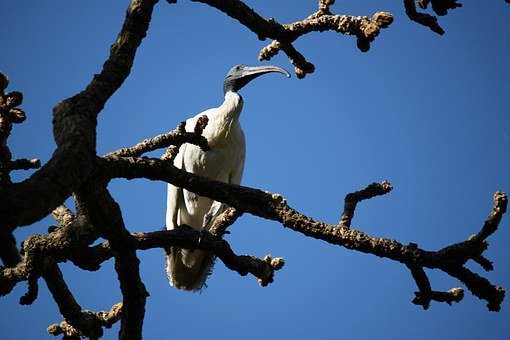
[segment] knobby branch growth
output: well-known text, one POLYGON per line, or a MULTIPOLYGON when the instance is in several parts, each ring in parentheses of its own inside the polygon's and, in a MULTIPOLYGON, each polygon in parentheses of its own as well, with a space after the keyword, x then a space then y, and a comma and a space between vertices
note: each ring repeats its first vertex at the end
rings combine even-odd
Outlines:
MULTIPOLYGON (((217 182, 188 173, 175 167, 173 161, 181 145, 191 143, 206 151, 210 148, 202 133, 208 124, 207 117, 200 118, 192 131, 186 131, 184 122, 173 130, 103 156, 97 156, 95 135, 98 115, 108 100, 129 75, 138 48, 147 32, 156 0, 131 0, 122 28, 100 73, 95 76, 83 91, 57 104, 53 112, 54 135, 57 147, 51 159, 25 181, 13 183, 9 174, 14 170, 38 169, 41 163, 35 159, 13 159, 7 142, 14 124, 22 123, 27 117, 20 107, 23 97, 20 92, 5 92, 9 82, 7 76, 0 74, 0 257, 4 266, 0 268, 0 295, 8 295, 19 282, 27 282, 27 292, 20 299, 20 303, 29 305, 37 299, 40 279, 44 280, 64 320, 48 327, 48 332, 69 339, 84 337, 96 339, 102 336, 103 330, 120 320, 119 339, 141 339, 147 292, 140 276, 137 251, 173 247, 209 250, 230 269, 243 276, 251 273, 263 287, 273 281, 275 272, 283 267, 285 260, 268 255, 263 258, 247 255, 237 255, 223 236, 228 234, 228 228, 244 213, 276 221, 287 228, 313 238, 346 248, 396 261, 407 267, 418 289, 412 302, 427 309, 432 301, 451 303, 461 301, 465 292, 459 287, 444 292, 433 290, 425 269, 437 269, 463 283, 472 294, 485 301, 489 310, 499 311, 506 291, 465 267, 470 259, 487 271, 493 270, 493 265, 484 255, 488 237, 495 233, 507 208, 507 195, 501 192, 494 193, 493 207, 479 232, 466 240, 435 251, 424 250, 414 243, 405 245, 394 240, 370 236, 350 226, 359 202, 390 193, 392 186, 388 181, 371 184, 362 190, 345 195, 344 211, 338 224, 327 224, 308 217, 289 206, 283 196, 251 188, 217 182), (184 225, 177 229, 144 233, 130 232, 124 223, 121 210, 107 189, 108 182, 116 178, 132 179, 141 178, 166 182, 231 206, 214 221, 209 231, 198 232, 184 225), (70 261, 79 269, 96 272, 104 261, 114 260, 123 300, 104 313, 83 309, 71 292, 59 267, 59 263, 70 261), (51 213, 57 222, 43 235, 33 235, 24 241, 18 251, 13 233, 18 227, 31 225, 51 213), (165 150, 160 159, 144 157, 147 152, 165 150), (73 197, 75 208, 74 212, 62 204, 69 197, 73 197), (105 242, 93 245, 101 237, 105 242)), ((240 0, 190 0, 213 6, 257 34, 260 40, 273 40, 259 52, 259 59, 268 60, 282 50, 289 58, 299 79, 316 69, 293 45, 299 38, 311 32, 335 31, 342 34, 356 36, 358 48, 365 53, 383 28, 387 28, 394 19, 388 12, 378 12, 371 16, 334 15, 330 12, 335 0, 318 0, 318 10, 302 20, 287 24, 264 18, 240 0)), ((403 0, 408 17, 440 34, 444 33, 434 16, 418 12, 414 1, 403 0)), ((437 15, 446 15, 448 11, 461 6, 454 0, 420 0, 417 4, 423 10, 430 4, 437 15)))
POLYGON ((457 0, 419 0, 415 2, 415 0, 404 0, 404 4, 406 13, 409 19, 427 27, 434 32, 442 36, 445 32, 443 28, 439 25, 438 20, 435 16, 417 11, 416 4, 422 9, 426 9, 431 2, 432 6, 432 10, 438 15, 443 16, 447 15, 449 10, 452 10, 463 6, 461 5, 463 4, 457 3, 457 0))
POLYGON ((381 29, 386 28, 393 22, 393 16, 386 12, 378 12, 371 16, 333 15, 330 11, 330 6, 334 4, 335 0, 320 0, 318 4, 318 10, 304 19, 290 24, 280 24, 274 18, 266 19, 247 6, 242 1, 234 0, 192 0, 191 1, 204 3, 216 8, 235 19, 255 33, 260 40, 270 39, 274 40, 259 52, 259 60, 269 60, 281 50, 287 55, 294 67, 295 73, 298 78, 303 78, 307 75, 314 72, 315 66, 311 63, 294 47, 293 43, 302 36, 312 32, 334 31, 341 34, 357 36, 357 47, 363 52, 368 52, 370 45, 379 34, 381 29))

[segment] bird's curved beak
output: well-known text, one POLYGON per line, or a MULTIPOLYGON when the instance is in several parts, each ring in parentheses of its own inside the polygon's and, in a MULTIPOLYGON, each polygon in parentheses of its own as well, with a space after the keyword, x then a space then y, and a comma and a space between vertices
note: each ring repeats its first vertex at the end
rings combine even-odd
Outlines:
POLYGON ((279 67, 271 65, 267 65, 269 66, 248 66, 243 68, 239 77, 242 78, 248 78, 251 80, 261 75, 274 72, 279 73, 286 75, 286 77, 290 78, 290 74, 285 70, 279 67))
POLYGON ((224 93, 231 91, 237 92, 238 91, 254 79, 264 74, 273 73, 280 73, 290 77, 290 74, 285 70, 279 67, 270 65, 266 66, 253 66, 237 65, 230 70, 225 79, 224 84, 224 93))

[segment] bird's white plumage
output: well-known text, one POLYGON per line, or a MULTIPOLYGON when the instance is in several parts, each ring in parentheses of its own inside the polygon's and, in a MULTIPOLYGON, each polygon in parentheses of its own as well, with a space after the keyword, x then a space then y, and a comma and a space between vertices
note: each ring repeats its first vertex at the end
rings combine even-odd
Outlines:
MULTIPOLYGON (((244 166, 245 154, 245 139, 239 120, 239 116, 243 106, 243 100, 239 94, 232 92, 226 92, 223 104, 219 107, 207 110, 186 121, 186 131, 193 131, 199 116, 207 115, 209 121, 202 135, 207 139, 211 150, 205 152, 195 145, 187 144, 182 145, 174 162, 175 166, 186 171, 215 180, 233 184, 240 184, 244 166)), ((170 230, 180 225, 185 224, 197 230, 208 227, 225 208, 222 204, 169 184, 167 196, 166 228, 170 230), (204 225, 204 217, 209 216, 204 225)), ((167 273, 170 284, 178 288, 189 290, 198 290, 202 287, 213 265, 213 257, 210 253, 199 250, 189 250, 174 248, 167 254, 167 273)))

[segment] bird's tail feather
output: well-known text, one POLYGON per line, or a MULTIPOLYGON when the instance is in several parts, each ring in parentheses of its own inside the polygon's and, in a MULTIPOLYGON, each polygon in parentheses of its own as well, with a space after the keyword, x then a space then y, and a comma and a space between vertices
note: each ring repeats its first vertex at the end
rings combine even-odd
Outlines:
POLYGON ((199 291, 204 288, 207 277, 212 273, 213 266, 216 258, 210 252, 202 250, 194 250, 190 251, 175 247, 172 247, 167 250, 166 263, 166 271, 170 285, 179 289, 191 291, 199 291), (193 256, 193 260, 190 264, 189 258, 193 256), (188 260, 184 261, 184 255, 188 260))

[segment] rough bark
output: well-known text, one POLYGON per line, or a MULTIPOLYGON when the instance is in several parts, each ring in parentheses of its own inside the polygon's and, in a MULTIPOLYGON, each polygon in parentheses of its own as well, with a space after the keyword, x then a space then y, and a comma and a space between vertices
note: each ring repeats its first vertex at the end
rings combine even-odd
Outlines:
MULTIPOLYGON (((212 181, 175 168, 172 161, 182 143, 192 143, 208 151, 207 141, 201 135, 208 119, 200 118, 193 132, 185 132, 183 123, 174 130, 100 157, 96 153, 96 133, 97 117, 110 97, 120 88, 132 69, 137 50, 147 33, 156 0, 131 0, 121 29, 99 74, 95 75, 83 91, 57 104, 53 111, 53 133, 57 147, 49 161, 42 166, 37 159, 13 159, 7 142, 15 124, 23 123, 27 115, 20 107, 24 96, 18 91, 6 92, 9 82, 8 77, 0 73, 0 258, 5 266, 0 268, 0 295, 9 294, 17 283, 27 281, 27 292, 20 299, 21 304, 31 304, 37 299, 39 278, 44 280, 64 319, 60 324, 51 325, 47 330, 54 335, 63 335, 65 339, 100 338, 104 329, 121 320, 120 339, 141 339, 147 292, 140 276, 137 251, 158 248, 176 247, 211 251, 230 269, 242 275, 252 274, 263 287, 272 282, 275 274, 284 264, 283 259, 267 256, 262 259, 248 255, 236 255, 228 242, 221 238, 243 212, 279 222, 283 226, 306 236, 346 248, 396 261, 407 267, 418 288, 413 303, 428 309, 432 301, 451 303, 461 301, 465 292, 460 288, 453 288, 445 292, 434 291, 424 268, 440 270, 464 284, 472 294, 486 301, 489 310, 498 311, 504 298, 505 290, 465 267, 466 262, 472 260, 488 272, 495 267, 483 254, 488 247, 487 238, 496 232, 507 206, 507 195, 500 192, 495 192, 493 208, 479 232, 467 240, 433 251, 421 249, 417 244, 405 245, 394 240, 375 237, 351 227, 357 205, 361 201, 389 193, 392 188, 390 182, 374 183, 359 191, 346 195, 341 219, 337 225, 327 224, 308 217, 289 206, 283 196, 251 188, 212 181), (112 178, 141 178, 166 182, 224 203, 230 206, 214 223, 209 232, 197 232, 185 226, 174 230, 132 234, 124 224, 121 210, 106 187, 112 178), (81 269, 94 271, 113 257, 122 295, 122 303, 116 304, 108 312, 93 312, 83 309, 73 296, 58 266, 60 262, 70 261, 81 269), (33 235, 23 242, 21 252, 16 246, 15 229, 38 221, 51 213, 57 222, 45 235, 33 235), (28 179, 18 183, 12 183, 10 176, 11 171, 37 169, 28 179), (161 149, 167 149, 161 159, 145 158, 144 153, 161 149), (75 213, 61 204, 72 195, 75 202, 75 213), (95 246, 91 246, 100 236, 107 241, 95 246)), ((273 40, 259 52, 259 59, 268 60, 282 50, 289 58, 299 79, 316 69, 293 45, 299 38, 312 32, 334 31, 346 35, 356 36, 358 48, 365 53, 381 30, 392 24, 394 18, 390 13, 378 12, 371 16, 333 15, 330 10, 335 0, 319 0, 317 11, 297 22, 286 24, 264 18, 240 0, 190 0, 214 7, 248 28, 262 40, 273 40)), ((405 11, 410 19, 440 34, 445 33, 435 16, 419 12, 413 0, 403 0, 405 11)), ((421 0, 416 4, 425 11, 430 6, 439 17, 461 6, 456 0, 421 0)))

